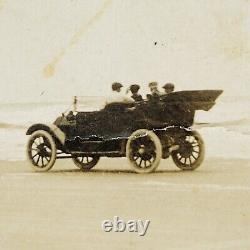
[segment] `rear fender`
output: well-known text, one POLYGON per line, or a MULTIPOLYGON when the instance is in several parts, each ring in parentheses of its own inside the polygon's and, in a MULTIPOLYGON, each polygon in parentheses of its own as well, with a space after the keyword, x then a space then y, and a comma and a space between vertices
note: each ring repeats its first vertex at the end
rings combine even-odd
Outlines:
POLYGON ((65 139, 66 137, 64 132, 59 128, 56 125, 52 124, 35 124, 28 128, 26 135, 30 135, 34 132, 38 130, 43 130, 48 132, 57 139, 58 139, 61 144, 64 145, 65 143, 65 139))

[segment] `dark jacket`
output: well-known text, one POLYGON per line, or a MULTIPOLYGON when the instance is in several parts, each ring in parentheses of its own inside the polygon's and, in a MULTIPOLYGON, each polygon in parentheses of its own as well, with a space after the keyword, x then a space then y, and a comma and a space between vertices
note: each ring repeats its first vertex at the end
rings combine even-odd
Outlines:
POLYGON ((133 99, 135 100, 133 101, 139 102, 137 101, 142 101, 143 99, 141 95, 139 94, 134 94, 130 97, 133 99))

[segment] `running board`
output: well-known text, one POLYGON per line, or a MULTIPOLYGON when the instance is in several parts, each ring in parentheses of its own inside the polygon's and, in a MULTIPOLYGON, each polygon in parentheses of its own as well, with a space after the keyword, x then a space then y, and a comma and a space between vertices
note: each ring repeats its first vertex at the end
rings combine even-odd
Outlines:
POLYGON ((120 151, 99 151, 95 152, 97 151, 89 152, 77 151, 73 151, 69 153, 71 154, 70 155, 58 156, 57 155, 57 159, 72 158, 80 156, 95 156, 93 155, 102 156, 123 156, 124 154, 120 151))

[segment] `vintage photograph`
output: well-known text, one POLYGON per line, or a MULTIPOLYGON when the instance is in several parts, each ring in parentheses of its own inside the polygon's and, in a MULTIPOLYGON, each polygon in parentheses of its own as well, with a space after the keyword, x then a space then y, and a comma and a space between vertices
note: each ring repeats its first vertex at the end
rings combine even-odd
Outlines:
POLYGON ((1 78, 0 105, 0 249, 140 249, 201 250, 222 249, 245 250, 250 249, 250 55, 250 0, 186 0, 92 0, 0 0, 0 36, 1 40, 0 59, 1 78))

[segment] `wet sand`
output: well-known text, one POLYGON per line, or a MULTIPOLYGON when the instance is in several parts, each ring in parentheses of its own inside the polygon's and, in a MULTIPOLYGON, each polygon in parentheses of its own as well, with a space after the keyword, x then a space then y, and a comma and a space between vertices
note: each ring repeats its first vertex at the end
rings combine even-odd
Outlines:
POLYGON ((156 173, 143 175, 132 173, 126 159, 102 159, 95 169, 88 173, 79 171, 70 160, 58 160, 52 170, 47 173, 36 173, 31 170, 26 162, 0 162, 0 249, 198 249, 250 249, 250 161, 246 160, 212 158, 206 160, 200 168, 193 172, 187 172, 179 171, 173 164, 171 160, 163 160, 156 173), (105 233, 101 227, 102 221, 106 219, 113 220, 114 215, 125 221, 132 219, 151 220, 146 236, 139 237, 138 233, 119 233, 115 232, 105 233))

